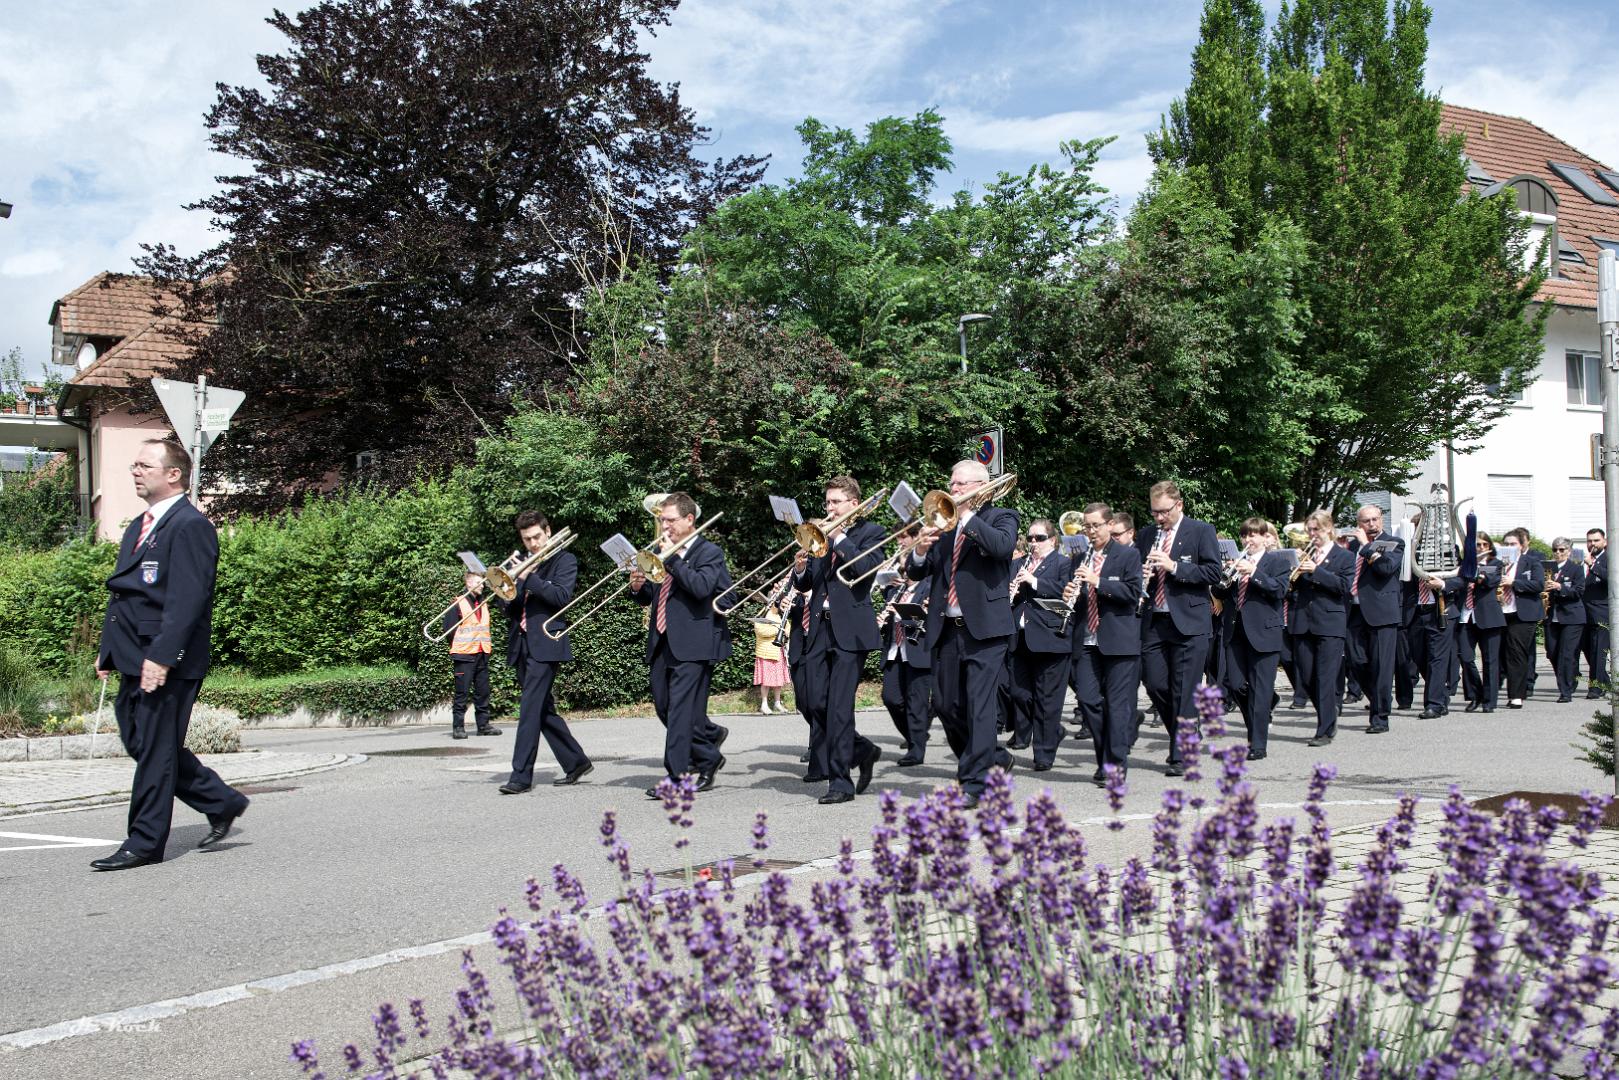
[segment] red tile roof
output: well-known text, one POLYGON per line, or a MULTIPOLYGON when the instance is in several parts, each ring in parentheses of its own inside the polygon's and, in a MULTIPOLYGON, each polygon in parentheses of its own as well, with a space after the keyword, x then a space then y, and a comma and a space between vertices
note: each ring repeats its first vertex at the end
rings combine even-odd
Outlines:
POLYGON ((189 355, 190 347, 175 337, 181 322, 173 317, 149 318, 146 325, 105 352, 92 364, 75 374, 69 381, 69 386, 92 387, 119 387, 165 374, 177 361, 189 355))
POLYGON ((103 271, 62 297, 54 305, 49 322, 60 327, 62 334, 95 337, 125 338, 146 328, 154 319, 153 309, 158 300, 171 305, 176 298, 159 288, 150 278, 103 271))
POLYGON ((1556 251, 1550 254, 1561 276, 1547 279, 1539 293, 1540 298, 1567 307, 1596 309, 1598 258, 1601 250, 1591 237, 1619 240, 1619 206, 1604 206, 1593 202, 1550 169, 1549 162, 1579 166, 1602 189, 1619 200, 1619 193, 1605 186, 1595 173, 1599 169, 1611 169, 1527 120, 1445 104, 1441 122, 1443 132, 1461 132, 1466 138, 1466 153, 1498 182, 1526 173, 1545 183, 1558 197, 1557 228, 1561 239, 1584 256, 1585 264, 1556 262, 1556 251))

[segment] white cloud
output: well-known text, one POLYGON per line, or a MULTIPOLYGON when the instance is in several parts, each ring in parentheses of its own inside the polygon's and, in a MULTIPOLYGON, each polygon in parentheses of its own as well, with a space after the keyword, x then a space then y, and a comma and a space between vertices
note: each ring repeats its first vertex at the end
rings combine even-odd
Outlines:
POLYGON ((1526 119, 1611 168, 1619 167, 1619 124, 1615 123, 1616 105, 1619 100, 1619 70, 1596 68, 1581 72, 1578 78, 1503 70, 1494 66, 1472 69, 1439 90, 1447 103, 1526 119))
POLYGON ((1139 146, 1139 135, 1156 127, 1172 95, 1142 97, 1109 109, 1075 110, 1028 117, 998 117, 969 112, 947 115, 946 128, 954 145, 964 149, 1041 155, 1053 153, 1059 141, 1117 136, 1117 144, 1139 146))
POLYGON ((13 277, 28 277, 53 273, 64 268, 66 264, 64 257, 60 251, 46 249, 27 252, 9 257, 0 263, 0 276, 13 277))

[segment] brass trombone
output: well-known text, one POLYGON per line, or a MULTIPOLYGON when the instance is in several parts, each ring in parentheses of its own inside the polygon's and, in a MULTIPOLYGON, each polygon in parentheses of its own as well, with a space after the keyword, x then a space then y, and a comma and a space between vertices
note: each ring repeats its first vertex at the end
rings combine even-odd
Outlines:
POLYGON ((769 590, 769 586, 753 589, 740 600, 728 604, 722 603, 730 593, 765 570, 780 557, 797 547, 813 557, 823 557, 832 549, 828 534, 837 528, 851 523, 875 511, 887 496, 887 489, 883 489, 864 500, 854 508, 835 518, 816 520, 793 526, 793 539, 774 552, 765 560, 735 580, 731 586, 713 599, 712 608, 718 614, 725 615, 769 590))
POLYGON ((721 511, 695 528, 692 533, 677 543, 665 545, 655 541, 637 552, 628 567, 616 568, 576 595, 570 602, 547 619, 542 631, 552 640, 558 640, 571 629, 575 629, 629 589, 626 581, 568 625, 564 625, 553 634, 550 627, 585 599, 620 573, 628 573, 631 569, 638 570, 653 584, 661 584, 666 576, 665 562, 677 554, 724 515, 721 511))
MULTIPOLYGON (((462 600, 476 601, 481 592, 475 593, 470 590, 465 590, 437 615, 424 622, 422 629, 424 636, 429 642, 440 643, 453 634, 466 620, 466 615, 446 629, 442 628, 444 620, 457 610, 462 600), (434 627, 441 628, 434 633, 434 627)), ((510 564, 520 557, 520 553, 515 553, 505 561, 510 564)))
POLYGON ((565 549, 579 538, 570 528, 565 527, 551 535, 539 550, 522 558, 514 566, 511 559, 487 570, 485 576, 486 583, 494 594, 509 602, 515 598, 518 579, 539 565, 565 549))
MULTIPOLYGON (((985 483, 972 492, 957 499, 942 490, 932 489, 924 496, 918 517, 908 521, 881 541, 850 559, 849 566, 871 553, 885 548, 888 543, 921 526, 942 533, 955 528, 962 512, 976 509, 1015 488, 1018 474, 1006 473, 985 483)), ((845 578, 843 569, 838 572, 839 579, 847 585, 852 586, 875 574, 878 566, 854 579, 845 578)))

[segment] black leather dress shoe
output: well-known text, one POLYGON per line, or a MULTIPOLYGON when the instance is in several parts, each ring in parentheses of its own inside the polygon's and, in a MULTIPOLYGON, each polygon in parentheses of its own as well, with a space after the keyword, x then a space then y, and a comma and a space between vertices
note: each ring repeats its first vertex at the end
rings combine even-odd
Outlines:
POLYGON ((1183 764, 1178 762, 1170 763, 1166 766, 1166 775, 1170 777, 1180 777, 1185 775, 1185 770, 1183 764))
POLYGON ((800 779, 805 783, 813 784, 826 782, 828 778, 824 775, 807 773, 800 779))
POLYGON ((1599 691, 1594 690, 1587 693, 1586 698, 1588 700, 1600 700, 1605 696, 1599 691))
POLYGON ((1328 746, 1333 742, 1333 736, 1328 735, 1326 736, 1317 736, 1310 739, 1306 745, 1313 748, 1328 746))
POLYGON ((501 728, 491 726, 476 729, 475 734, 479 736, 497 736, 503 733, 501 728))
POLYGON ((853 793, 838 791, 840 792, 830 792, 822 796, 817 800, 819 805, 832 805, 845 803, 853 801, 854 797, 853 793))
POLYGON ((92 861, 90 865, 95 871, 114 871, 134 868, 160 862, 163 860, 139 855, 120 849, 112 855, 92 861))
MULTIPOLYGON (((1495 712, 1495 707, 1483 706, 1480 711, 1487 714, 1495 712)), ((1521 708, 1521 706, 1516 706, 1517 708, 1521 708)), ((1508 707, 1514 707, 1513 705, 1508 707)))
POLYGON ((809 763, 811 756, 811 752, 807 749, 800 757, 800 763, 809 763))
POLYGON ((704 792, 712 789, 715 784, 715 775, 727 765, 727 760, 722 754, 711 770, 700 775, 698 785, 696 789, 699 792, 704 792))
POLYGON ((1556 700, 1557 703, 1570 703, 1572 700, 1572 696, 1559 696, 1556 700))
POLYGON ((1423 719, 1435 719, 1446 715, 1446 711, 1432 708, 1428 708, 1423 711, 1418 718, 1423 719))
POLYGON ((499 785, 498 792, 503 795, 513 795, 528 792, 531 788, 527 785, 519 785, 509 782, 499 785))
POLYGON ((241 809, 229 815, 216 819, 210 819, 211 829, 198 844, 198 848, 209 848, 223 840, 229 833, 234 823, 246 810, 245 804, 241 809))
POLYGON ((1035 762, 1032 766, 1032 771, 1037 772, 1042 772, 1051 770, 1054 766, 1050 763, 1045 763, 1035 762))
POLYGON ((1094 783, 1102 784, 1105 780, 1105 769, 1099 766, 1093 773, 1091 778, 1094 783))
POLYGON ((718 733, 715 743, 716 750, 723 746, 724 742, 728 739, 730 732, 729 728, 716 724, 715 727, 718 733))
POLYGON ((467 733, 464 729, 457 728, 452 730, 451 737, 456 740, 463 740, 469 737, 467 733))
POLYGON ((899 759, 895 764, 899 767, 914 767, 924 764, 924 759, 919 756, 915 756, 908 754, 899 759))
POLYGON ((874 748, 872 752, 859 766, 855 789, 855 794, 863 794, 869 786, 873 777, 874 766, 881 756, 880 748, 874 748))
POLYGON ((1387 724, 1373 724, 1366 727, 1366 733, 1373 734, 1377 734, 1388 733, 1390 729, 1387 724))
POLYGON ((1307 708, 1309 703, 1307 698, 1294 698, 1290 703, 1290 708, 1295 709, 1302 709, 1307 708))
POLYGON ((1466 704, 1464 712, 1471 713, 1479 711, 1482 707, 1482 703, 1475 701, 1470 701, 1466 704))
POLYGON ((1021 750, 1028 749, 1032 744, 1032 738, 1019 738, 1015 737, 1006 744, 1007 749, 1012 750, 1021 750))
POLYGON ((655 786, 646 789, 646 795, 649 799, 657 801, 662 801, 662 797, 657 787, 655 786))
POLYGON ((1250 762, 1265 760, 1268 755, 1268 751, 1255 751, 1250 749, 1246 760, 1250 762))
POLYGON ((966 794, 963 799, 963 808, 969 810, 976 809, 980 802, 980 795, 966 794))
POLYGON ((593 771, 593 763, 587 760, 574 769, 552 781, 552 786, 566 786, 575 784, 584 776, 593 771))

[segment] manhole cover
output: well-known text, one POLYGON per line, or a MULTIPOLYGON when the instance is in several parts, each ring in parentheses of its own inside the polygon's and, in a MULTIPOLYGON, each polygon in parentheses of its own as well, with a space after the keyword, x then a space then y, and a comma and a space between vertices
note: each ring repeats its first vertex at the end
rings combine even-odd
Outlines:
MULTIPOLYGON (((761 865, 756 869, 751 856, 739 856, 734 858, 733 877, 741 877, 749 874, 790 870, 805 865, 801 862, 775 859, 764 859, 761 865)), ((722 859, 692 867, 690 872, 694 878, 717 877, 722 859)), ((681 868, 656 872, 655 877, 685 883, 688 870, 681 868)))
POLYGON ((477 748, 453 747, 424 747, 388 750, 368 751, 367 756, 438 757, 453 757, 485 754, 489 751, 477 748))
POLYGON ((259 795, 273 793, 290 792, 299 790, 299 786, 267 784, 249 784, 238 786, 235 790, 248 795, 259 795))

